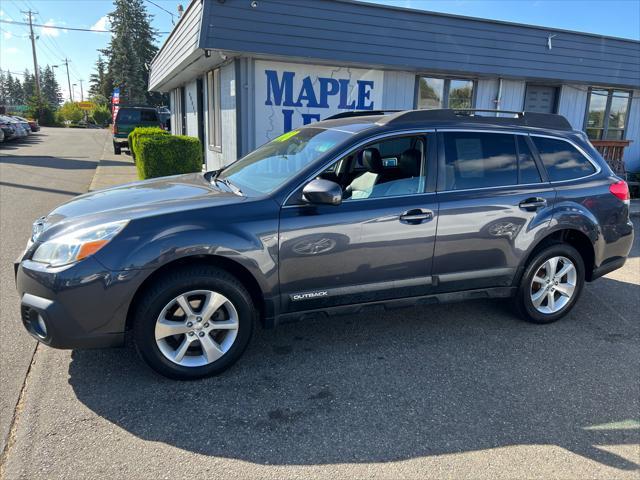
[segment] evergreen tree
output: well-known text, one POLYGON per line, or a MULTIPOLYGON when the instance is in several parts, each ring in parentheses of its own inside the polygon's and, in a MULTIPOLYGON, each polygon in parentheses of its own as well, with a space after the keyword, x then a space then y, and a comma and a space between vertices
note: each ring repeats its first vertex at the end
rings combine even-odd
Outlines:
POLYGON ((108 72, 107 77, 113 87, 120 87, 120 93, 121 103, 135 104, 140 103, 151 103, 154 97, 147 92, 148 80, 148 66, 157 52, 157 48, 154 43, 157 36, 157 31, 151 27, 150 23, 153 17, 148 13, 142 0, 114 0, 114 11, 108 15, 113 33, 108 48, 100 51, 108 58, 108 72))
POLYGON ((107 70, 107 65, 102 57, 103 56, 98 56, 95 69, 96 69, 95 73, 90 75, 89 84, 89 97, 97 98, 101 98, 103 97, 108 99, 111 96, 113 89, 107 70))
POLYGON ((40 77, 41 95, 45 103, 51 106, 52 108, 57 109, 62 102, 62 95, 60 87, 55 76, 54 69, 48 65, 43 69, 41 69, 40 77))
POLYGON ((26 68, 23 75, 22 90, 23 94, 21 104, 24 103, 35 94, 35 76, 30 73, 26 68))
POLYGON ((6 105, 20 105, 24 104, 24 94, 22 85, 19 79, 12 76, 10 72, 7 72, 5 81, 6 87, 6 105))
POLYGON ((2 70, 0 70, 0 105, 5 105, 8 103, 8 99, 7 78, 5 72, 2 70))

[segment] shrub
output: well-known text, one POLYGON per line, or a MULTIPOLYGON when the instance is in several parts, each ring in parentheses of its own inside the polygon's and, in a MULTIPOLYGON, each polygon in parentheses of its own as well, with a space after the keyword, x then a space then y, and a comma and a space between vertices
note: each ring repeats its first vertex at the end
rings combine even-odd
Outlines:
POLYGON ((129 150, 135 159, 137 155, 137 149, 140 138, 145 137, 151 137, 161 135, 170 135, 170 133, 166 131, 159 127, 136 127, 128 136, 128 142, 129 150))
POLYGON ((145 179, 185 173, 199 172, 202 168, 202 149, 200 141, 196 138, 185 136, 161 135, 145 136, 137 140, 136 151, 137 158, 136 165, 139 179, 145 179))
POLYGON ((68 121, 73 123, 77 123, 83 118, 84 114, 82 110, 78 107, 77 103, 73 102, 66 102, 58 111, 59 118, 64 121, 68 121))
POLYGON ((91 116, 97 124, 102 126, 107 124, 111 117, 111 113, 107 107, 98 104, 91 114, 91 116))

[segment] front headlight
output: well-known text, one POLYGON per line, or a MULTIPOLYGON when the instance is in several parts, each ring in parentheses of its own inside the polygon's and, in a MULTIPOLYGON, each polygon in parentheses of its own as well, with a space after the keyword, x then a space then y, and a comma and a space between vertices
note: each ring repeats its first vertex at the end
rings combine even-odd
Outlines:
POLYGON ((127 224, 129 220, 125 220, 100 225, 83 229, 57 237, 45 242, 37 248, 32 258, 33 261, 48 264, 49 266, 56 267, 65 265, 79 261, 95 253, 111 241, 127 224))

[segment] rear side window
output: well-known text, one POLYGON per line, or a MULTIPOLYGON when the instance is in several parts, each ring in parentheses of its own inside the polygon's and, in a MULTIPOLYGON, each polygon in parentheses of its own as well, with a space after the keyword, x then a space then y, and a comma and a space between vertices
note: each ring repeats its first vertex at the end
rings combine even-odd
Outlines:
POLYGON ((121 109, 118 113, 117 120, 115 120, 119 123, 128 124, 133 124, 143 122, 157 122, 158 118, 157 114, 155 110, 135 110, 121 109))
POLYGON ((541 177, 536 165, 533 155, 524 136, 520 135, 516 135, 517 140, 519 163, 519 184, 529 184, 541 182, 541 177))
POLYGON ((486 187, 516 185, 518 181, 518 169, 516 153, 516 143, 513 135, 493 133, 471 132, 443 132, 445 156, 445 190, 473 189, 486 187))
POLYGON ((533 136, 532 139, 540 154, 541 159, 547 171, 550 181, 559 181, 575 179, 587 176, 595 172, 595 168, 591 162, 580 152, 572 145, 566 141, 542 137, 537 137, 533 136))

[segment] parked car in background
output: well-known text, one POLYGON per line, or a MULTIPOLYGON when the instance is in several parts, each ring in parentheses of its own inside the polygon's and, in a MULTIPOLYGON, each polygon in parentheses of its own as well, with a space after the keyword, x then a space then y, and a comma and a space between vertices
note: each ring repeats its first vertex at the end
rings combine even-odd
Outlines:
POLYGON ((59 348, 120 346, 129 332, 144 360, 157 371, 172 378, 191 379, 220 373, 241 357, 258 319, 267 327, 313 314, 355 313, 367 308, 392 307, 481 298, 510 298, 518 315, 528 322, 547 324, 566 316, 576 304, 585 284, 623 266, 633 244, 628 185, 613 172, 582 131, 574 131, 564 116, 520 112, 511 117, 489 117, 465 110, 418 110, 393 113, 373 112, 343 114, 286 133, 218 171, 160 178, 86 194, 61 206, 35 222, 27 248, 15 265, 23 325, 40 342, 59 348))
POLYGON ((28 135, 24 128, 22 124, 10 116, 1 116, 0 121, 4 124, 12 126, 12 134, 10 139, 22 138, 28 135))
POLYGON ((29 120, 23 117, 18 116, 14 116, 12 117, 22 122, 26 122, 29 125, 31 132, 36 132, 40 130, 40 128, 38 120, 29 120))
POLYGON ((25 119, 21 119, 21 117, 13 116, 9 117, 11 118, 16 122, 17 122, 24 132, 25 136, 29 136, 32 132, 31 128, 28 121, 25 119))
POLYGON ((0 128, 3 132, 5 142, 6 141, 12 140, 17 137, 17 134, 15 124, 12 123, 8 117, 0 115, 0 128))
POLYGON ((4 142, 5 138, 4 129, 3 131, 0 127, 0 143, 4 142))
POLYGON ((155 107, 130 107, 122 106, 119 110, 113 125, 113 145, 115 154, 120 156, 122 147, 128 148, 128 135, 137 127, 149 127, 151 126, 163 128, 158 113, 155 107))
POLYGON ((168 107, 158 107, 158 112, 159 118, 165 130, 170 130, 170 121, 171 113, 168 107))

